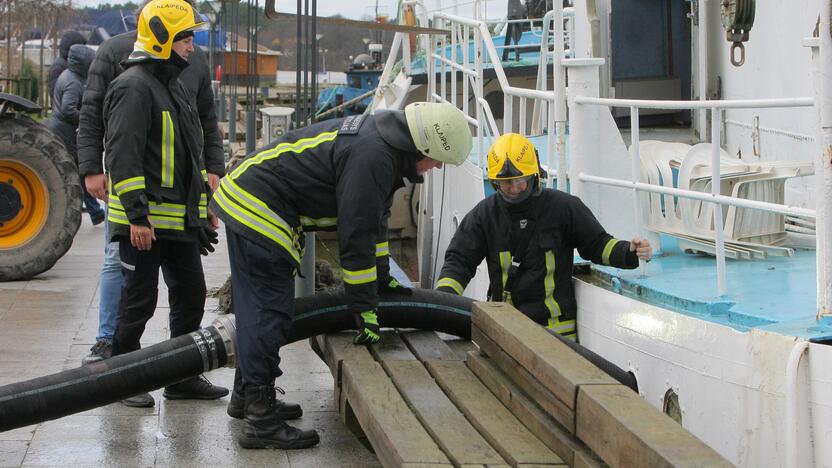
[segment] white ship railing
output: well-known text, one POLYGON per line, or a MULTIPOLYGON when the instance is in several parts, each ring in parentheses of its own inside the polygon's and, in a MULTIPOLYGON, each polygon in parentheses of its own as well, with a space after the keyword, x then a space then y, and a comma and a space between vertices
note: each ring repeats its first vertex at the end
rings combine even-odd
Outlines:
MULTIPOLYGON (((719 208, 712 211, 716 245, 717 287, 720 296, 727 294, 724 234, 723 227, 723 206, 728 205, 759 210, 787 215, 816 218, 816 210, 745 199, 721 195, 720 180, 720 147, 723 109, 810 107, 814 105, 814 98, 796 98, 739 100, 675 101, 618 99, 583 97, 579 96, 574 99, 575 105, 596 105, 610 107, 629 107, 631 114, 631 180, 627 180, 595 176, 582 173, 577 174, 578 181, 630 189, 636 192, 642 191, 665 194, 713 203, 719 208), (711 194, 688 190, 672 188, 640 182, 639 127, 639 112, 641 108, 650 109, 711 110, 711 194)), ((636 196, 635 211, 635 224, 637 232, 642 233, 642 218, 638 199, 636 196)))
MULTIPOLYGON (((469 122, 477 128, 477 152, 480 156, 480 166, 484 167, 485 148, 483 142, 486 128, 491 136, 499 136, 500 132, 483 95, 483 74, 486 62, 490 61, 504 96, 503 132, 529 133, 529 126, 526 118, 528 101, 539 103, 546 118, 547 151, 545 157, 547 168, 553 167, 555 153, 558 158, 557 187, 566 188, 566 157, 565 144, 566 122, 566 99, 565 70, 560 60, 554 61, 555 90, 521 88, 510 86, 497 51, 485 22, 438 12, 434 17, 434 26, 450 30, 450 45, 446 36, 439 36, 439 48, 431 48, 427 55, 428 75, 428 99, 433 101, 448 102, 461 108, 465 114, 469 116, 469 88, 473 90, 476 107, 474 117, 469 117, 469 122), (513 120, 513 101, 519 99, 519 118, 516 127, 513 120), (470 64, 468 44, 473 34, 474 58, 483 57, 470 64), (461 75, 463 84, 461 102, 458 104, 457 79, 461 75)), ((564 36, 563 9, 556 6, 553 15, 556 38, 564 36)), ((555 40, 553 53, 555 57, 563 57, 563 41, 555 40)))

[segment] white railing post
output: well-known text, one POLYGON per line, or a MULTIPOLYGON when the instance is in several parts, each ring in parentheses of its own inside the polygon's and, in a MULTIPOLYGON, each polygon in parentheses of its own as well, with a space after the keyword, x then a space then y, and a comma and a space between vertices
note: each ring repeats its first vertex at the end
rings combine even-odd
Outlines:
POLYGON ((436 72, 434 52, 436 42, 434 35, 428 35, 428 43, 430 44, 430 48, 425 50, 425 55, 427 63, 428 86, 427 92, 426 101, 431 102, 435 101, 433 97, 436 93, 436 72))
MULTIPOLYGON (((463 42, 465 46, 462 56, 462 65, 465 70, 469 70, 470 38, 469 40, 470 35, 469 26, 465 25, 462 27, 463 33, 463 42)), ((469 111, 468 106, 470 81, 467 74, 463 73, 462 75, 463 85, 463 93, 462 97, 463 113, 467 116, 469 111)))
MULTIPOLYGON (((630 109, 631 135, 631 179, 633 183, 640 182, 640 133, 639 108, 633 105, 630 109)), ((640 195, 634 184, 633 191, 634 202, 634 226, 637 236, 644 238, 643 229, 643 220, 640 199, 640 195)), ((646 273, 645 263, 640 261, 639 262, 642 275, 646 273)))
POLYGON ((554 114, 556 138, 555 150, 558 156, 558 177, 557 181, 558 189, 564 192, 568 192, 566 152, 566 128, 567 114, 566 91, 566 69, 563 64, 564 54, 564 26, 562 2, 555 2, 554 9, 554 40, 553 79, 555 100, 550 107, 554 109, 554 114))
MULTIPOLYGON (((707 48, 708 44, 707 31, 707 7, 710 2, 706 0, 699 0, 698 15, 698 28, 697 32, 698 46, 696 49, 698 56, 698 92, 700 100, 707 100, 708 69, 708 55, 707 48)), ((702 109, 697 114, 696 125, 699 130, 699 138, 704 141, 706 137, 707 122, 706 117, 706 110, 702 109)))
MULTIPOLYGON (((713 213, 713 218, 716 247, 717 277, 717 287, 719 296, 723 296, 727 293, 726 278, 726 268, 724 238, 723 219, 723 204, 715 202, 713 213)), ((721 138, 721 111, 718 107, 711 108, 711 128, 712 146, 711 150, 712 184, 711 189, 713 196, 721 195, 721 177, 720 173, 721 157, 721 148, 720 144, 721 138)))
POLYGON ((816 195, 816 200, 821 200, 816 226, 819 233, 817 250, 819 254, 823 253, 818 270, 823 272, 824 284, 818 284, 818 316, 832 314, 832 202, 829 197, 832 196, 832 165, 830 161, 832 157, 832 85, 828 82, 832 78, 829 74, 832 69, 832 37, 830 37, 830 22, 832 22, 832 7, 828 1, 821 1, 819 23, 819 53, 820 61, 817 77, 819 79, 820 97, 818 105, 820 113, 821 148, 815 177, 822 178, 817 185, 818 191, 816 195))
POLYGON ((477 99, 476 111, 477 131, 477 155, 480 162, 480 169, 485 168, 485 149, 483 143, 483 135, 482 106, 482 100, 484 100, 483 91, 483 68, 484 66, 482 58, 482 42, 483 40, 481 28, 476 28, 474 39, 475 43, 474 58, 476 65, 475 96, 477 99))
MULTIPOLYGON (((467 47, 467 41, 460 41, 458 36, 460 25, 454 23, 451 28, 451 62, 455 64, 457 63, 457 45, 466 44, 467 47)), ((457 102, 457 81, 458 73, 457 68, 451 67, 450 72, 451 70, 451 99, 449 100, 456 108, 457 102)))
POLYGON ((599 92, 599 78, 598 67, 604 64, 604 60, 599 58, 582 59, 562 59, 563 64, 569 69, 569 93, 571 125, 570 142, 571 159, 569 165, 570 183, 570 192, 580 198, 589 208, 593 213, 599 213, 601 206, 600 197, 596 191, 588 191, 584 189, 585 185, 575 176, 580 173, 593 174, 600 174, 600 162, 599 145, 600 137, 598 123, 600 112, 597 106, 581 105, 578 101, 579 97, 597 97, 599 92))

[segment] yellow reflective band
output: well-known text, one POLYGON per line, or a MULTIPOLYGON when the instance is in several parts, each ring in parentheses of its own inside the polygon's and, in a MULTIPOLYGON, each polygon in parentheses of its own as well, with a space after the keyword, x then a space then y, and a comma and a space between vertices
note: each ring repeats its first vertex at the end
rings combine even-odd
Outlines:
MULTIPOLYGON (((150 202, 149 207, 149 213, 162 216, 184 218, 186 215, 186 206, 181 204, 167 203, 162 203, 150 202)), ((118 198, 114 196, 110 196, 108 201, 109 209, 124 213, 125 209, 118 198)))
POLYGON ((547 328, 556 332, 561 335, 567 335, 576 333, 576 320, 570 320, 560 321, 555 319, 554 321, 550 320, 549 324, 547 328))
POLYGON ((278 214, 273 211, 261 200, 243 189, 231 179, 226 178, 216 192, 222 191, 226 199, 230 201, 233 196, 235 204, 243 206, 252 214, 258 216, 264 221, 283 231, 287 237, 292 238, 293 232, 289 224, 284 221, 278 214))
POLYGON ((207 196, 205 193, 201 193, 199 203, 200 206, 207 206, 207 196))
POLYGON ((502 277, 502 286, 504 290, 506 285, 508 276, 508 272, 510 268, 512 259, 511 253, 508 251, 504 251, 499 253, 500 264, 502 277))
POLYGON ((555 285, 556 286, 554 277, 556 268, 556 263, 553 251, 549 250, 545 252, 546 274, 544 278, 544 303, 549 313, 548 326, 551 328, 553 324, 561 314, 561 310, 557 302, 554 298, 555 285))
POLYGON ((333 227, 337 225, 337 218, 332 217, 328 218, 320 218, 316 219, 302 216, 300 218, 301 225, 304 227, 309 227, 326 228, 333 227))
POLYGON ((172 188, 174 184, 174 129, 173 122, 168 111, 162 111, 162 142, 161 146, 162 154, 162 162, 161 187, 172 188))
POLYGON ((248 159, 231 173, 231 178, 235 179, 247 170, 250 166, 259 164, 265 161, 276 158, 285 152, 291 152, 300 153, 326 142, 333 141, 337 136, 337 131, 322 133, 314 137, 301 139, 293 143, 282 143, 271 149, 263 151, 253 157, 248 159))
POLYGON ((378 322, 377 315, 374 311, 370 310, 372 311, 367 311, 363 312, 360 314, 365 324, 369 324, 378 325, 378 322))
POLYGON ((128 219, 125 214, 115 211, 111 209, 108 209, 108 220, 112 222, 124 225, 129 225, 130 223, 128 219))
POLYGON ((384 243, 380 243, 376 244, 376 249, 375 256, 378 257, 388 256, 390 252, 389 251, 389 242, 382 242, 384 243))
POLYGON ((230 216, 245 226, 257 232, 275 242, 288 252, 297 263, 300 259, 298 251, 293 247, 294 243, 292 238, 287 236, 285 232, 264 221, 258 217, 254 216, 248 211, 227 197, 221 185, 215 194, 214 199, 219 207, 230 216))
POLYGON ((200 171, 204 181, 207 182, 208 180, 208 175, 207 170, 204 169, 200 171))
POLYGON ((145 176, 139 176, 122 180, 114 185, 113 187, 116 194, 122 195, 129 192, 134 190, 145 189, 145 176))
POLYGON ((459 282, 452 278, 448 277, 443 277, 436 283, 436 287, 449 287, 455 291, 458 295, 462 295, 464 291, 463 286, 459 282))
POLYGON ((366 269, 353 271, 342 268, 343 279, 346 283, 354 285, 368 283, 376 281, 377 275, 376 266, 366 269))
POLYGON ((602 256, 602 264, 606 265, 610 265, 609 258, 614 246, 618 243, 618 239, 610 239, 606 245, 603 251, 602 256))
POLYGON ((185 231, 185 223, 183 218, 175 218, 164 216, 157 216, 152 214, 147 217, 155 229, 163 229, 185 231))

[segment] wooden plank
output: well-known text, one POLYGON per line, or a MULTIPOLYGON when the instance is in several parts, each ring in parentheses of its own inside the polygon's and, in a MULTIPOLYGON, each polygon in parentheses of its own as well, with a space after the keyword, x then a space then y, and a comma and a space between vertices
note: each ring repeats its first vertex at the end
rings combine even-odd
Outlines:
POLYGON ((548 448, 527 429, 477 378, 466 366, 464 362, 454 361, 427 361, 427 368, 448 396, 489 443, 513 466, 524 463, 551 464, 562 464, 563 460, 548 448))
POLYGON ((396 331, 392 330, 385 330, 381 332, 381 338, 380 342, 371 346, 371 352, 376 359, 381 362, 387 361, 416 360, 416 358, 396 331))
MULTIPOLYGON (((592 456, 588 448, 533 401, 525 392, 526 387, 513 381, 508 375, 502 372, 491 358, 481 355, 477 352, 470 352, 466 363, 472 371, 523 424, 545 444, 570 466, 574 466, 583 453, 592 461, 592 456)), ((600 468, 603 463, 582 465, 586 467, 600 468)))
POLYGON ((575 430, 575 418, 574 411, 561 401, 515 360, 502 350, 477 327, 472 326, 472 337, 479 345, 482 351, 492 359, 494 364, 514 382, 525 391, 532 400, 566 429, 569 433, 574 434, 575 430))
POLYGON ((387 361, 383 366, 405 400, 432 438, 442 449, 454 465, 475 464, 505 464, 505 461, 499 454, 474 428, 442 391, 420 361, 387 361))
POLYGON ((371 363, 347 360, 342 362, 342 389, 361 427, 364 431, 381 463, 386 467, 398 467, 406 463, 433 464, 451 464, 448 459, 431 438, 407 405, 378 362, 371 363))
POLYGON ((579 452, 575 452, 574 462, 570 466, 573 468, 602 468, 607 466, 600 458, 589 450, 579 452))
POLYGON ((418 330, 402 333, 402 338, 414 355, 416 355, 421 361, 438 360, 465 360, 464 355, 460 355, 448 346, 439 336, 436 332, 427 330, 418 330))
POLYGON ((577 436, 584 442, 609 465, 619 467, 727 467, 732 465, 715 451, 687 431, 680 425, 645 401, 637 394, 623 385, 593 385, 581 387, 578 397, 577 418, 577 436))
POLYGON ((366 346, 357 346, 352 343, 353 332, 342 332, 324 335, 322 349, 326 363, 329 367, 334 379, 333 395, 339 411, 343 415, 344 409, 343 405, 344 399, 341 395, 342 383, 342 363, 345 361, 353 361, 370 363, 375 361, 366 346))
POLYGON ((478 328, 504 351, 534 376, 549 390, 570 409, 574 410, 578 387, 582 385, 595 384, 617 384, 615 380, 607 374, 552 336, 544 329, 513 307, 505 303, 475 302, 473 306, 472 324, 478 328))

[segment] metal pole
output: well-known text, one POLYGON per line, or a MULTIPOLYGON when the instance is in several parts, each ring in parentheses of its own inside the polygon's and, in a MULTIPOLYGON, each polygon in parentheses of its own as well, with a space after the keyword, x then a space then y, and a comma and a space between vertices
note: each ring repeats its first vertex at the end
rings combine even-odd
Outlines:
MULTIPOLYGON (((640 130, 639 111, 638 107, 630 107, 631 133, 631 180, 635 183, 640 181, 640 130)), ((634 211, 634 225, 637 236, 644 238, 643 232, 641 206, 639 192, 633 187, 634 211)), ((642 275, 646 275, 646 268, 645 263, 639 260, 640 270, 642 275)))
POLYGON ((563 191, 568 192, 566 152, 566 126, 567 116, 566 93, 566 69, 562 63, 564 51, 563 42, 564 34, 562 1, 557 1, 554 10, 554 47, 553 68, 552 72, 554 83, 555 102, 550 104, 554 109, 555 130, 556 136, 555 150, 558 156, 557 189, 563 191))
MULTIPOLYGON (((724 242, 723 215, 723 205, 719 203, 714 203, 713 219, 716 245, 717 277, 718 295, 723 296, 727 293, 726 278, 726 270, 724 242)), ((721 109, 714 107, 711 111, 711 123, 712 151, 711 155, 712 177, 712 195, 721 195, 720 157, 721 149, 720 145, 721 137, 721 109)))
POLYGON ((823 276, 824 284, 818 284, 817 298, 818 316, 832 313, 832 262, 829 257, 832 253, 832 204, 829 197, 832 193, 832 165, 829 161, 832 157, 832 87, 828 81, 832 70, 832 37, 830 37, 830 23, 832 19, 832 7, 828 1, 822 1, 820 9, 819 42, 819 53, 820 57, 819 72, 816 76, 819 80, 820 97, 819 107, 822 148, 818 159, 820 163, 816 169, 816 177, 821 179, 816 185, 817 189, 816 200, 822 200, 818 205, 818 218, 816 224, 819 235, 817 239, 817 250, 820 264, 818 266, 819 276, 823 276))
MULTIPOLYGON (((698 57, 699 82, 698 84, 699 100, 707 100, 708 66, 707 14, 708 0, 699 0, 698 5, 698 45, 697 49, 698 57)), ((697 127, 699 130, 701 141, 706 138, 706 128, 707 123, 705 110, 698 111, 697 127)))

